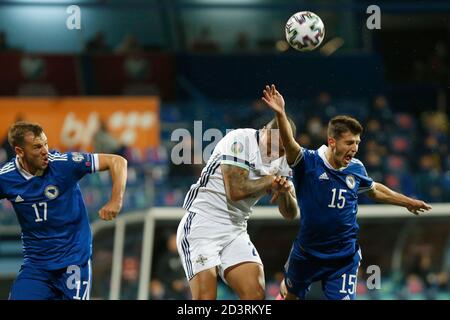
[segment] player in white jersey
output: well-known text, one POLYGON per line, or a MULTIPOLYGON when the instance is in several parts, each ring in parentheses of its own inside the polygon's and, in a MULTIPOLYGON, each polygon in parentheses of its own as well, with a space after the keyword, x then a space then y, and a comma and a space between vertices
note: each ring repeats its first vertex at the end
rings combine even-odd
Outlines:
MULTIPOLYGON (((237 129, 227 134, 216 146, 197 183, 192 185, 186 196, 183 206, 186 212, 178 227, 177 236, 177 246, 190 287, 193 299, 217 299, 217 274, 227 283, 241 299, 265 299, 265 286, 263 265, 258 253, 251 241, 247 232, 247 223, 254 205, 269 191, 273 192, 271 203, 277 202, 280 213, 287 219, 294 219, 298 214, 298 209, 295 192, 291 181, 292 173, 287 163, 278 133, 277 124, 274 119, 262 129, 237 129)), ((295 127, 291 120, 291 126, 294 131, 295 127)))

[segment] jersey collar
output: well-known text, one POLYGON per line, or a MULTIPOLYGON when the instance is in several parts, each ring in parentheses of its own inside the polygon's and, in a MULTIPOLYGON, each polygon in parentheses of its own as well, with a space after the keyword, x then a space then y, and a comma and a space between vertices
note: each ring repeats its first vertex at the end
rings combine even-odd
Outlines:
POLYGON ((22 167, 18 159, 18 155, 17 157, 16 155, 15 162, 16 167, 21 175, 27 180, 29 180, 34 177, 39 175, 33 175, 22 168, 22 167))
POLYGON ((345 170, 348 166, 342 167, 338 169, 333 168, 326 158, 326 152, 328 149, 329 148, 325 145, 322 145, 318 150, 318 154, 323 161, 326 167, 327 167, 330 169, 337 171, 341 171, 345 170))

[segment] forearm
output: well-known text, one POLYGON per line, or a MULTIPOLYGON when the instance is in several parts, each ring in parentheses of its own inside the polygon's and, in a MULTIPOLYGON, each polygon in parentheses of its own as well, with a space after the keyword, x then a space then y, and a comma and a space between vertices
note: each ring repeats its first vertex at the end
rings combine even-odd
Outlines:
POLYGON ((112 185, 111 200, 113 201, 117 201, 121 203, 123 200, 123 196, 125 191, 127 178, 127 160, 120 156, 116 156, 111 160, 111 164, 109 170, 111 177, 112 181, 112 185))
POLYGON ((401 206, 406 207, 412 203, 412 199, 404 195, 399 193, 392 190, 386 186, 380 183, 375 183, 375 189, 370 195, 375 201, 389 204, 401 206))
POLYGON ((301 150, 300 146, 295 139, 290 125, 285 112, 281 113, 276 113, 276 117, 281 137, 286 154, 286 157, 289 164, 292 164, 297 159, 298 155, 301 150))
POLYGON ((225 191, 228 199, 234 201, 238 201, 252 196, 256 196, 264 192, 272 186, 272 182, 276 179, 273 175, 264 176, 261 178, 253 180, 249 178, 249 171, 238 166, 227 164, 222 164, 221 169, 223 177, 225 191))
POLYGON ((282 193, 278 199, 278 207, 280 212, 284 218, 293 220, 298 215, 299 211, 295 194, 292 190, 288 192, 282 193))
POLYGON ((274 180, 274 176, 270 175, 271 176, 265 176, 259 179, 253 180, 247 179, 240 181, 235 181, 232 187, 234 190, 233 194, 235 199, 240 200, 247 198, 251 196, 257 195, 265 191, 270 188, 274 180))

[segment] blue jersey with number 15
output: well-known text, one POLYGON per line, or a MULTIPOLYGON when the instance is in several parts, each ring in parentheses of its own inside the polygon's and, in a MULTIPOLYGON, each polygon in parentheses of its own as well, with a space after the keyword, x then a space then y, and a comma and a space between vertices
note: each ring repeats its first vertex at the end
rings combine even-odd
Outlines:
POLYGON ((302 147, 302 154, 293 167, 294 171, 294 180, 301 214, 300 229, 293 247, 293 253, 303 251, 322 259, 330 259, 346 257, 354 254, 359 227, 356 220, 356 216, 358 208, 358 193, 365 192, 373 188, 375 182, 368 176, 363 164, 358 159, 352 159, 348 166, 337 170, 331 167, 324 155, 328 147, 324 145, 317 150, 309 150, 302 147))
POLYGON ((70 265, 79 265, 85 263, 91 256, 92 239, 87 212, 82 196, 78 182, 85 174, 95 172, 98 167, 98 156, 92 154, 70 153, 61 154, 57 152, 52 152, 48 154, 49 164, 47 168, 41 175, 33 176, 22 169, 16 158, 4 165, 0 170, 0 199, 6 198, 12 203, 22 230, 22 239, 24 259, 24 264, 36 266, 50 270, 54 270, 66 267, 70 265))

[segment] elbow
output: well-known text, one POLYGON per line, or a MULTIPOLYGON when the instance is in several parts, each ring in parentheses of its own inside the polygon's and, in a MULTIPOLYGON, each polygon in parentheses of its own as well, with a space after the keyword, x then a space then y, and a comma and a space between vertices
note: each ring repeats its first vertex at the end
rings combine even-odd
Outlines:
POLYGON ((122 166, 127 167, 128 163, 128 161, 123 157, 119 155, 115 155, 115 160, 121 164, 122 166))
POLYGON ((109 167, 109 169, 114 171, 118 173, 119 172, 123 172, 121 173, 126 174, 127 170, 128 162, 124 157, 118 155, 114 155, 114 156, 111 161, 111 163, 109 167))

